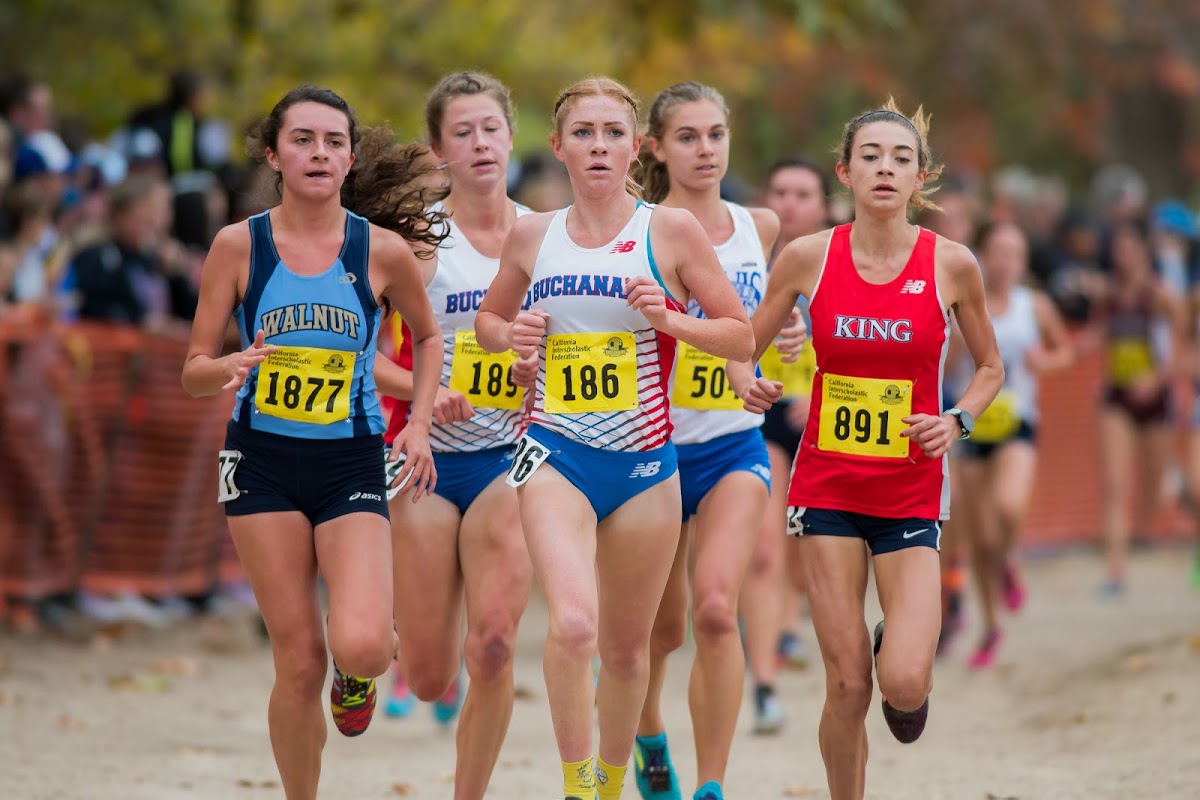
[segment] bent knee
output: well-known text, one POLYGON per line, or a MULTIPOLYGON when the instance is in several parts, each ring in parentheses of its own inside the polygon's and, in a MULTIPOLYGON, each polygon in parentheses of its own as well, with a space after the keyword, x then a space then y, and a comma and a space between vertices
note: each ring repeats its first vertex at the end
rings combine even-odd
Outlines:
POLYGON ((387 670, 394 655, 394 642, 392 629, 388 627, 377 631, 369 630, 365 628, 356 628, 341 632, 335 637, 331 636, 330 649, 338 668, 344 673, 360 677, 375 677, 382 674, 387 670))
POLYGON ((466 641, 465 654, 468 673, 473 680, 480 681, 492 680, 510 670, 513 662, 516 636, 515 626, 485 626, 478 634, 469 633, 466 641))
POLYGON ((630 681, 649 670, 649 652, 645 642, 622 641, 601 645, 599 656, 604 670, 620 681, 630 681))
POLYGON ((566 652, 590 658, 596 650, 598 633, 598 622, 596 610, 575 606, 552 611, 547 637, 549 641, 566 652))
POLYGON ((276 673, 275 682, 277 689, 284 691, 298 699, 309 699, 322 695, 327 672, 328 657, 324 642, 318 638, 301 645, 278 648, 274 654, 275 669, 276 673))
POLYGON ((686 607, 681 614, 660 606, 659 614, 655 619, 651 633, 650 648, 657 655, 663 656, 681 648, 686 641, 687 625, 686 607))
POLYGON ((697 639, 714 638, 737 635, 737 614, 735 600, 720 593, 712 592, 703 597, 698 598, 693 612, 693 625, 697 639))
POLYGON ((932 687, 932 676, 929 670, 913 669, 909 668, 897 673, 879 675, 880 690, 891 706, 899 711, 913 711, 920 707, 928 695, 932 687))

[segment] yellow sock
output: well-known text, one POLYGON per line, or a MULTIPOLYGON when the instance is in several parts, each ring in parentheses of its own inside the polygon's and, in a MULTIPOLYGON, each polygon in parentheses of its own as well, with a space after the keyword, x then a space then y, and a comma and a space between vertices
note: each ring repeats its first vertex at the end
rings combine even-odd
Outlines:
POLYGON ((579 762, 561 762, 564 776, 564 795, 568 798, 578 798, 578 800, 594 800, 595 794, 595 785, 592 758, 579 762))
POLYGON ((597 757, 597 762, 595 772, 599 800, 620 800, 627 767, 627 765, 617 766, 608 765, 602 758, 597 757))

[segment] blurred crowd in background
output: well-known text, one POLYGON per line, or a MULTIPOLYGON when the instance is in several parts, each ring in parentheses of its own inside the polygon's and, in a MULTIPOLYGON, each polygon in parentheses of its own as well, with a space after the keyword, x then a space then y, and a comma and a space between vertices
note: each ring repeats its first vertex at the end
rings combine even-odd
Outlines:
MULTIPOLYGON (((14 447, 15 417, 6 411, 6 401, 23 394, 21 360, 38 352, 19 334, 91 322, 184 341, 196 307, 199 276, 207 248, 220 227, 264 209, 263 174, 240 153, 238 132, 230 122, 210 115, 213 86, 198 72, 182 71, 169 76, 159 101, 129 111, 125 124, 105 137, 56 119, 54 87, 29 75, 0 75, 0 333, 7 368, 0 375, 0 449, 14 447)), ((1021 226, 1029 242, 1028 281, 1048 291, 1071 324, 1086 332, 1124 259, 1143 260, 1162 284, 1185 300, 1200 277, 1200 237, 1196 211, 1184 199, 1153 196, 1144 177, 1133 167, 1115 163, 1097 169, 1088 187, 1072 192, 1062 177, 1010 165, 987 175, 949 171, 935 199, 942 209, 917 220, 952 239, 971 244, 983 223, 1009 221, 1021 226), (1113 248, 1115 230, 1130 233, 1131 247, 1113 248)), ((511 196, 537 210, 555 209, 571 202, 565 173, 546 147, 517 153, 510 179, 511 196)), ((0 560, 7 614, 30 621, 29 608, 75 595, 88 571, 86 547, 78 554, 72 580, 45 590, 22 592, 19 574, 32 546, 11 547, 0 541, 0 560)), ((754 206, 764 199, 758 176, 741 175, 735 162, 725 189, 729 199, 754 206)), ((216 591, 216 585, 189 592, 181 612, 205 607, 216 591)), ((831 222, 842 222, 850 204, 835 191, 830 200, 831 222)), ((179 598, 139 597, 146 615, 179 598)), ((11 524, 0 536, 36 538, 39 531, 13 531, 11 524)), ((98 596, 89 607, 99 614, 109 613, 98 596)), ((832 157, 813 154, 832 171, 832 157)), ((782 150, 766 160, 799 155, 782 150)), ((939 131, 935 123, 932 139, 936 151, 939 131)))

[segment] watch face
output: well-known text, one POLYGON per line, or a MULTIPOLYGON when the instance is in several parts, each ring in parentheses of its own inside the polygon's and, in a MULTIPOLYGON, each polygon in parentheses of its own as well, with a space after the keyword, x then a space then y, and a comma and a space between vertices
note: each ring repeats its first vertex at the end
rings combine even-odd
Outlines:
POLYGON ((960 424, 967 433, 973 432, 974 424, 974 420, 970 414, 964 410, 960 410, 959 416, 960 424))

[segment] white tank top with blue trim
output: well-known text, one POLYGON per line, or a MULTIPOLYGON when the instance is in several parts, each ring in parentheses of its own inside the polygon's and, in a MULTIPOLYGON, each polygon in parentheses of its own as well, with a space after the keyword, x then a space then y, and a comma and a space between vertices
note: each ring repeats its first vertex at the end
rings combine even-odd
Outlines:
MULTIPOLYGON (((559 210, 548 228, 535 261, 528 300, 532 309, 543 309, 549 314, 546 336, 540 349, 540 364, 532 422, 593 447, 619 451, 645 451, 668 444, 671 434, 667 381, 675 351, 675 340, 656 331, 641 312, 628 307, 623 281, 643 275, 661 283, 653 259, 648 229, 654 206, 639 202, 630 220, 611 242, 597 248, 583 248, 567 234, 566 221, 571 208, 559 210)), ((668 296, 668 305, 681 312, 684 307, 668 296)))
MULTIPOLYGON (((728 385, 724 360, 680 342, 670 384, 671 415, 674 428, 673 441, 678 445, 702 443, 718 437, 761 426, 764 416, 745 411, 742 402, 728 385)), ((736 290, 748 316, 753 315, 762 299, 766 286, 767 259, 753 218, 743 206, 726 202, 734 222, 734 233, 729 239, 714 248, 726 275, 736 290)), ((690 316, 702 318, 703 313, 693 298, 686 310, 690 316)))

